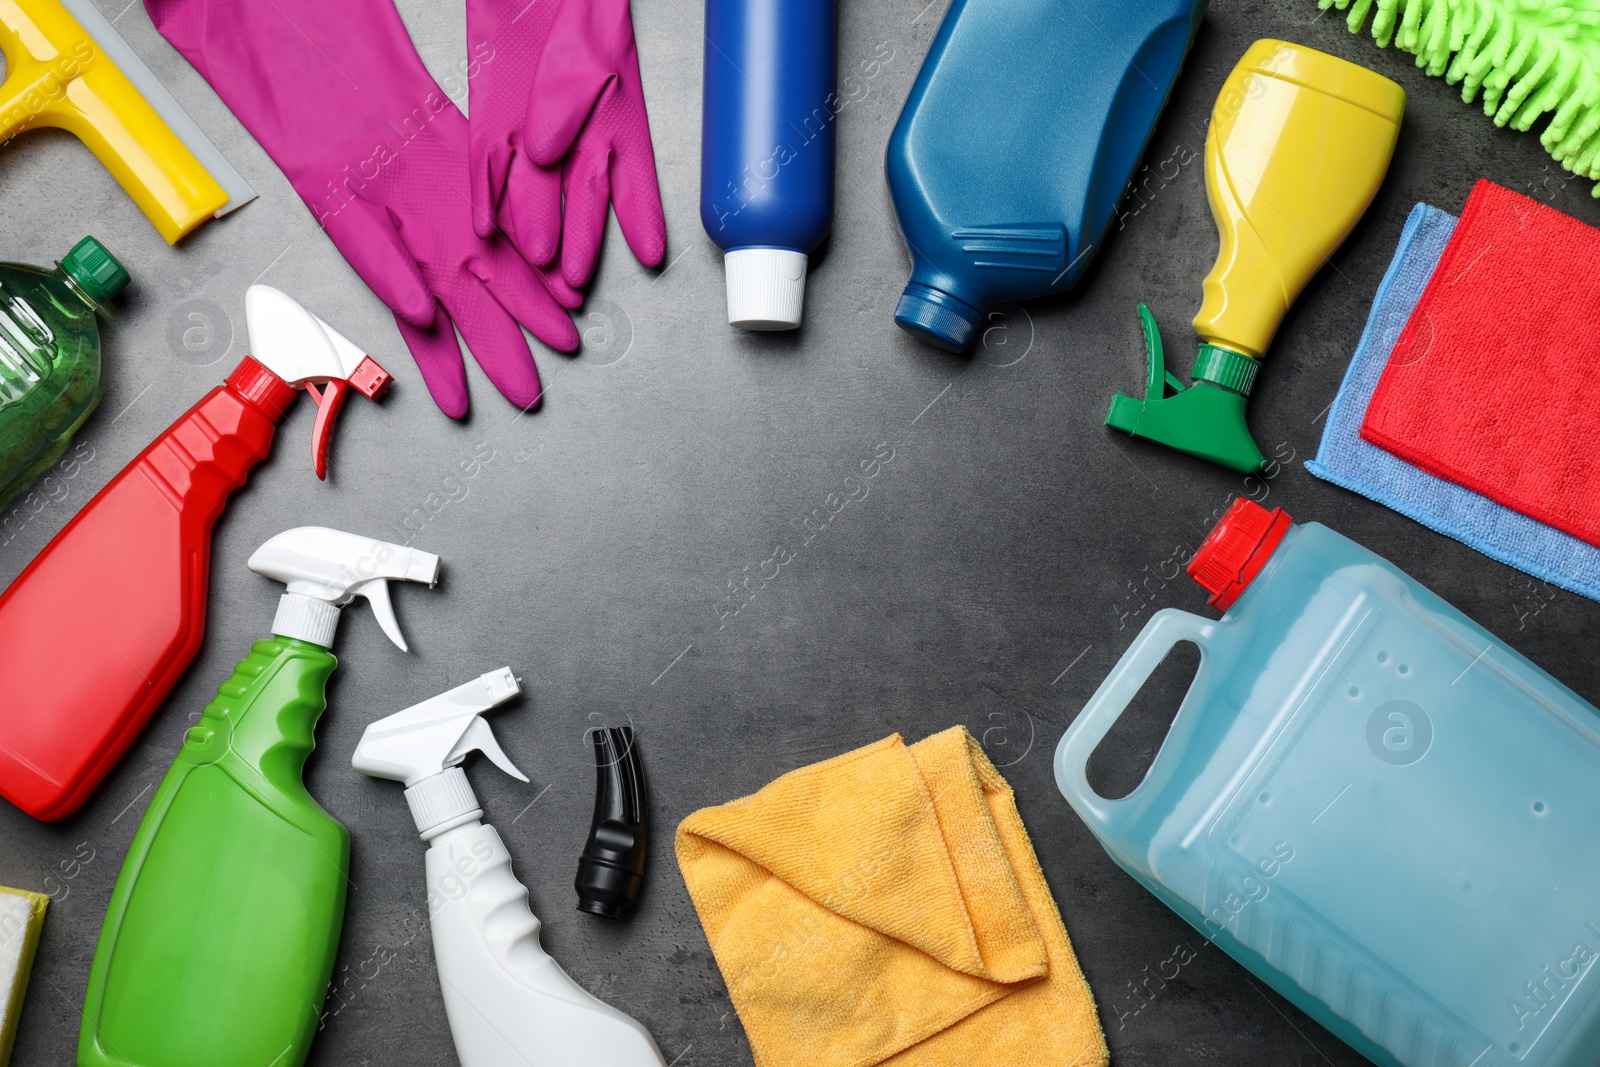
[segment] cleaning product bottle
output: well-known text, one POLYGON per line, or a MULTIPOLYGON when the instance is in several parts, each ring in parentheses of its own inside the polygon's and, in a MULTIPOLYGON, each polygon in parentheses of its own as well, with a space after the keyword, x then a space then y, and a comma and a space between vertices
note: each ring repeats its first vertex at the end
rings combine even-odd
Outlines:
POLYGON ((700 212, 704 229, 724 254, 729 324, 743 329, 768 331, 796 329, 801 323, 809 254, 821 245, 830 229, 833 209, 836 120, 841 103, 836 91, 837 55, 837 0, 706 0, 700 212))
POLYGON ((1203 305, 1192 323, 1201 341, 1188 388, 1166 371, 1159 333, 1147 307, 1139 305, 1147 352, 1146 398, 1141 401, 1118 392, 1107 415, 1106 425, 1244 472, 1256 471, 1266 460, 1247 427, 1244 410, 1262 358, 1290 304, 1354 227, 1382 183, 1396 144, 1406 96, 1398 84, 1367 69, 1311 49, 1277 40, 1255 41, 1230 74, 1214 107, 1204 155, 1208 201, 1222 241, 1217 260, 1203 283, 1203 305))
POLYGON ((319 406, 311 445, 315 469, 322 476, 335 419, 351 387, 373 399, 385 392, 391 377, 356 346, 281 292, 255 284, 245 296, 248 327, 255 358, 245 357, 229 376, 133 459, 57 535, 0 597, 0 674, 7 696, 0 704, 0 794, 37 819, 59 819, 77 809, 113 765, 189 664, 203 637, 212 530, 230 495, 269 451, 278 421, 300 388, 312 393, 319 406), (39 669, 70 656, 71 671, 39 669))
POLYGON ((0 509, 59 459, 72 437, 98 405, 101 395, 101 351, 97 313, 130 282, 127 270, 94 238, 88 235, 78 242, 52 272, 21 264, 0 264, 0 509))
POLYGON ((348 881, 349 834, 308 795, 301 775, 336 659, 330 652, 342 607, 358 596, 366 598, 386 636, 405 650, 389 597, 388 580, 435 583, 440 559, 430 553, 327 528, 302 527, 277 535, 250 556, 250 569, 285 584, 269 639, 256 642, 202 713, 145 812, 114 889, 93 961, 80 1028, 78 1067, 194 1067, 201 1064, 294 1067, 304 1062, 321 1011, 339 939, 348 881))
POLYGON ((1063 292, 1075 285, 1101 244, 1164 106, 1207 5, 1208 0, 1113 0, 1087 4, 1040 0, 952 0, 888 143, 887 177, 898 223, 912 260, 912 274, 895 311, 895 323, 929 344, 956 353, 968 348, 990 304, 1063 292))
POLYGON ((1156 613, 1066 732, 1055 755, 1058 787, 1118 865, 1259 978, 1380 1067, 1457 1064, 1583 1067, 1593 1064, 1600 1035, 1600 766, 1600 712, 1389 562, 1318 523, 1292 524, 1287 514, 1239 499, 1215 527, 1187 568, 1226 614, 1218 623, 1170 608, 1156 613), (1200 648, 1200 666, 1143 781, 1120 800, 1096 794, 1085 773, 1090 755, 1173 645, 1187 640, 1200 648))
POLYGON ((521 689, 511 669, 501 668, 369 725, 351 762, 359 773, 404 783, 406 800, 422 840, 427 842, 426 879, 434 949, 446 1010, 461 1067, 661 1067, 663 1060, 651 1036, 637 1021, 591 996, 562 970, 540 945, 540 923, 528 906, 526 889, 513 875, 510 858, 496 829, 481 822, 483 812, 460 765, 471 751, 482 751, 499 769, 521 781, 527 781, 499 746, 482 714, 517 695, 521 689))

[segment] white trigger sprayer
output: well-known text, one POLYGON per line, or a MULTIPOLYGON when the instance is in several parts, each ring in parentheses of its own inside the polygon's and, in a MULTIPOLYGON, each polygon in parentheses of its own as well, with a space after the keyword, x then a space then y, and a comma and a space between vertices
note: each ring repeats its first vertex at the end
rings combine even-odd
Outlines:
POLYGON ((393 611, 388 586, 390 580, 416 581, 431 586, 436 583, 440 561, 438 555, 325 527, 299 527, 280 533, 259 547, 246 562, 250 570, 285 584, 287 590, 281 597, 271 632, 331 648, 341 609, 358 596, 368 599, 380 628, 401 651, 409 651, 393 611))
POLYGON ((651 1036, 639 1022, 592 996, 568 976, 539 944, 540 923, 528 906, 526 888, 513 876, 510 857, 494 827, 481 823, 483 813, 460 764, 474 750, 483 752, 497 767, 521 781, 528 781, 500 748, 482 714, 521 692, 510 668, 501 668, 369 725, 352 758, 353 769, 367 775, 401 782, 417 829, 429 848, 426 855, 428 899, 436 961, 458 1058, 465 1067, 660 1067, 664 1062, 651 1036))

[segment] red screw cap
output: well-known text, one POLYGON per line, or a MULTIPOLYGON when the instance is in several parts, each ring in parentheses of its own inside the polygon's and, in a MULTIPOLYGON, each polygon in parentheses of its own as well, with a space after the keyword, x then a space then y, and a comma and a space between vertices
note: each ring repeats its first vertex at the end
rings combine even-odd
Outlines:
POLYGON ((1196 552, 1186 571, 1211 594, 1208 604, 1222 611, 1228 610, 1265 565, 1291 525, 1291 517, 1279 507, 1270 511, 1246 498, 1239 498, 1218 522, 1196 552))
POLYGON ((226 385, 249 401, 275 422, 281 417, 295 396, 295 390, 273 372, 247 354, 226 379, 226 385))

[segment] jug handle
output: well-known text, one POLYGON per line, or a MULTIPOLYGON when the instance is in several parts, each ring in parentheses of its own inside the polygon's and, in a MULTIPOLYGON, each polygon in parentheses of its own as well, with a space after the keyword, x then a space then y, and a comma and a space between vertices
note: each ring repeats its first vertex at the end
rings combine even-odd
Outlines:
POLYGON ((1179 641, 1190 640, 1201 649, 1200 671, 1204 672, 1209 642, 1220 624, 1189 613, 1170 608, 1157 611, 1064 734, 1056 749, 1055 774, 1058 788, 1091 829, 1106 830, 1122 806, 1135 799, 1155 775, 1168 742, 1177 731, 1177 718, 1143 779, 1128 795, 1113 801, 1096 793, 1087 780, 1087 761, 1149 677, 1179 641))

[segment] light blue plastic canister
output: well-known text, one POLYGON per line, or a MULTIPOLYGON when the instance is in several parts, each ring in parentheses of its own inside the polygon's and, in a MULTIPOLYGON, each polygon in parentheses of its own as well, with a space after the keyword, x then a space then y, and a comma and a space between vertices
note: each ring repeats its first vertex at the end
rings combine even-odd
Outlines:
POLYGON ((1245 586, 1220 622, 1169 609, 1155 614, 1059 742, 1054 765, 1058 786, 1115 862, 1214 943, 1336 1035, 1382 1067, 1593 1067, 1600 1036, 1600 713, 1528 660, 1385 560, 1320 524, 1289 525, 1287 516, 1241 500, 1190 564, 1209 589, 1245 586), (1087 759, 1157 665, 1182 640, 1200 646, 1199 670, 1144 780, 1121 800, 1101 797, 1087 784, 1087 759), (1239 518, 1258 531, 1227 546, 1216 545, 1224 525, 1239 518))
POLYGON ((953 0, 888 143, 887 177, 898 222, 912 260, 912 274, 895 311, 895 321, 918 338, 948 351, 966 350, 990 305, 1066 291, 1076 283, 1104 240, 1120 199, 1142 155, 1207 5, 1207 0, 953 0))

